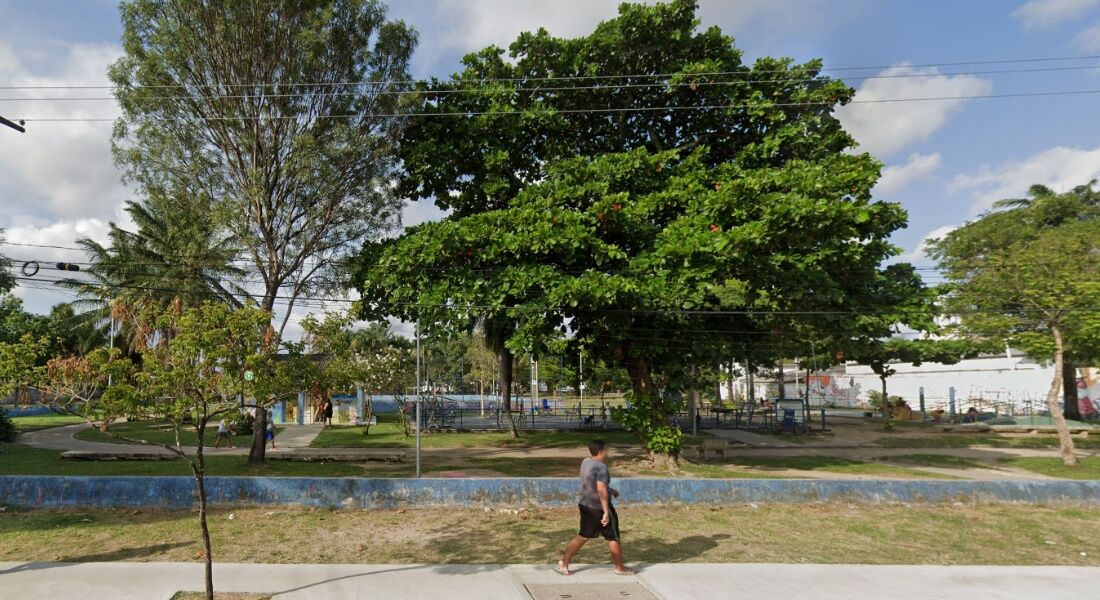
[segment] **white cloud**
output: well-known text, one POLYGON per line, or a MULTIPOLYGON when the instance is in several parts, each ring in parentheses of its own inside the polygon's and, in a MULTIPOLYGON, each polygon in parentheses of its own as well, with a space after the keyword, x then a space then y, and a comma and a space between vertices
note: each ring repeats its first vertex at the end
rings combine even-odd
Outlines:
POLYGON ((996 165, 983 165, 975 174, 960 174, 947 186, 950 192, 970 192, 973 202, 972 211, 977 213, 990 208, 993 203, 1001 199, 1022 197, 1032 184, 1043 184, 1057 191, 1068 189, 1100 177, 1100 147, 1091 149, 1074 148, 1058 146, 1018 161, 1012 161, 996 165))
POLYGON ((1071 42, 1076 49, 1082 52, 1095 52, 1100 51, 1100 24, 1095 25, 1082 31, 1075 35, 1071 42))
POLYGON ((1100 4, 1100 0, 1030 0, 1012 12, 1012 16, 1019 20, 1027 28, 1046 27, 1077 18, 1100 4))
POLYGON ((914 153, 909 156, 905 164, 885 167, 875 188, 876 195, 890 196, 914 181, 928 176, 942 165, 942 158, 939 153, 925 154, 914 153))
POLYGON ((405 227, 411 227, 422 223, 441 220, 451 213, 440 209, 430 200, 421 200, 419 201, 406 201, 405 205, 402 211, 402 225, 405 227))
MULTIPOLYGON (((590 33, 598 23, 616 16, 621 0, 440 0, 436 11, 439 22, 447 25, 439 39, 423 39, 428 55, 437 55, 444 49, 471 51, 493 44, 506 48, 522 31, 533 31, 542 26, 555 36, 574 37, 590 33)), ((774 34, 802 31, 810 22, 819 29, 826 17, 843 11, 828 6, 827 0, 786 0, 779 4, 772 0, 701 0, 698 14, 703 26, 718 25, 729 33, 751 26, 757 34, 762 30, 774 34)), ((642 0, 651 5, 655 0, 642 0)))
MULTIPOLYGON (((16 89, 3 91, 2 97, 15 100, 0 103, 2 114, 12 119, 27 118, 27 132, 23 134, 4 129, 0 146, 0 192, 6 200, 0 208, 0 227, 27 215, 49 220, 91 218, 107 216, 127 196, 110 154, 111 122, 33 122, 35 118, 79 118, 112 117, 118 113, 114 100, 48 100, 44 98, 110 97, 110 89, 16 89)), ((0 44, 0 70, 6 85, 19 86, 107 85, 106 69, 120 52, 116 46, 79 44, 61 47, 58 52, 45 55, 0 44)))
POLYGON ((941 75, 937 67, 918 68, 903 64, 891 67, 879 73, 879 79, 868 79, 858 89, 854 99, 860 102, 838 108, 837 117, 860 144, 862 149, 880 157, 889 155, 911 144, 925 139, 945 125, 948 119, 963 108, 971 100, 962 99, 892 102, 888 100, 919 98, 968 97, 988 95, 993 89, 990 81, 967 75, 941 75))
POLYGON ((75 240, 82 238, 90 238, 102 243, 106 241, 109 226, 107 220, 96 218, 61 221, 39 225, 28 223, 8 227, 4 233, 7 243, 0 248, 2 252, 15 260, 17 275, 21 276, 22 263, 32 261, 38 263, 38 271, 30 280, 20 280, 13 293, 24 300, 25 308, 31 312, 46 313, 55 304, 74 300, 72 293, 54 286, 49 282, 63 275, 53 267, 57 262, 84 262, 88 259, 82 251, 63 249, 74 246, 75 240), (34 246, 22 246, 14 244, 34 244, 34 246), (62 248, 51 248, 42 246, 58 246, 62 248))
POLYGON ((916 264, 920 264, 928 261, 927 249, 929 241, 943 237, 958 227, 958 225, 945 225, 937 228, 927 233, 920 241, 916 248, 900 257, 900 261, 916 264))

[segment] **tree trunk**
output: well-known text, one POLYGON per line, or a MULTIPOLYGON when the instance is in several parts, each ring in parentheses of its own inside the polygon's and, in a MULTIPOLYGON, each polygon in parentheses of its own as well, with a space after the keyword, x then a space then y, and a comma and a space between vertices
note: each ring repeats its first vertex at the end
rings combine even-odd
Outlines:
POLYGON ((884 427, 887 431, 892 429, 892 412, 887 391, 887 376, 884 370, 884 372, 880 374, 882 398, 882 410, 884 422, 884 427))
POLYGON ((690 391, 690 402, 688 411, 688 415, 691 422, 691 427, 692 435, 698 435, 697 426, 697 422, 698 406, 700 402, 701 393, 697 388, 690 391))
POLYGON ((199 507, 199 517, 204 557, 204 573, 205 595, 207 600, 214 600, 212 573, 212 553, 211 542, 207 518, 207 493, 205 487, 205 466, 203 453, 205 422, 201 422, 196 429, 197 437, 196 457, 191 465, 196 484, 199 507))
POLYGON ((266 438, 267 410, 257 404, 253 421, 253 428, 252 441, 249 453, 248 464, 253 466, 265 464, 266 455, 266 438))
POLYGON ((626 356, 623 361, 624 366, 631 381, 632 391, 636 394, 652 394, 657 392, 652 380, 651 367, 648 361, 644 359, 634 357, 626 356))
POLYGON ((784 360, 780 359, 777 363, 778 383, 778 396, 780 400, 786 398, 785 391, 785 381, 784 360))
POLYGON ((506 347, 502 346, 498 353, 498 367, 500 379, 501 401, 501 406, 507 417, 510 432, 513 439, 518 439, 518 434, 512 412, 511 397, 513 378, 513 356, 510 350, 506 347))
MULTIPOLYGON (((732 403, 735 402, 734 391, 734 362, 732 359, 729 363, 727 386, 727 400, 732 403)), ((719 404, 721 404, 721 398, 719 393, 719 404)))
POLYGON ((1048 408, 1055 423, 1059 439, 1062 458, 1065 465, 1074 467, 1078 463, 1073 442, 1063 412, 1059 409, 1057 401, 1059 391, 1062 386, 1062 382, 1064 370, 1064 346, 1061 331, 1056 325, 1050 328, 1055 342, 1054 363, 1054 375, 1047 399, 1048 408))
POLYGON ((1079 407, 1079 403, 1077 383, 1076 365, 1068 360, 1064 360, 1062 372, 1063 384, 1063 391, 1064 419, 1071 420, 1081 421, 1082 417, 1079 407))

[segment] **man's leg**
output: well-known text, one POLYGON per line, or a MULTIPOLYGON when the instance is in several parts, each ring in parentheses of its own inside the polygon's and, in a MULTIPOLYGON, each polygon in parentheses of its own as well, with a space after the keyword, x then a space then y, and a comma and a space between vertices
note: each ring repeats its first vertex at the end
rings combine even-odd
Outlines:
POLYGON ((589 539, 579 535, 575 535, 572 539, 567 547, 561 560, 559 566, 563 574, 569 574, 569 566, 576 553, 584 546, 589 539))
POLYGON ((623 563, 623 554, 621 542, 617 540, 609 541, 609 548, 616 572, 624 572, 626 569, 623 563))

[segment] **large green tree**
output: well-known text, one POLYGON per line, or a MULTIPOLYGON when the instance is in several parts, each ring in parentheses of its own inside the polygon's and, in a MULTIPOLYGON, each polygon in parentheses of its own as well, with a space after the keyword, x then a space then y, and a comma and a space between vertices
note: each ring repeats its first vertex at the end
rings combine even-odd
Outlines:
MULTIPOLYGON (((1000 200, 993 205, 997 209, 1007 209, 1012 215, 1011 222, 1000 223, 1009 226, 1001 231, 1013 231, 1020 239, 1032 237, 1039 231, 1060 226, 1071 221, 1088 221, 1100 216, 1100 195, 1095 180, 1062 193, 1057 193, 1045 185, 1032 185, 1024 197, 1000 200)), ((1068 340, 1063 370, 1063 411, 1066 419, 1082 420, 1078 400, 1077 373, 1076 364, 1088 365, 1100 360, 1100 347, 1088 343, 1082 344, 1068 340)))
MULTIPOLYGON (((449 219, 410 230, 400 239, 364 248, 358 280, 370 310, 420 320, 424 328, 450 330, 487 318, 503 324, 503 349, 541 355, 552 341, 567 336, 573 346, 626 369, 636 398, 656 396, 660 382, 686 381, 687 374, 724 356, 763 365, 793 354, 794 340, 841 346, 854 335, 888 336, 883 320, 860 317, 885 310, 898 294, 879 292, 907 286, 913 275, 907 267, 880 268, 881 262, 896 252, 887 237, 906 222, 900 206, 870 200, 880 167, 870 156, 850 152, 854 144, 831 113, 834 106, 851 98, 851 88, 820 75, 820 63, 764 58, 746 66, 732 40, 716 28, 698 29, 694 2, 682 0, 653 6, 623 4, 618 17, 600 24, 591 35, 576 39, 556 39, 544 31, 522 34, 509 49, 510 61, 495 47, 467 56, 453 83, 432 82, 401 150, 405 168, 401 189, 455 211, 449 219)), ((668 425, 677 404, 648 398, 639 429, 655 454, 676 454, 680 443, 668 425)))
MULTIPOLYGON (((403 22, 386 20, 386 6, 379 0, 306 0, 290 2, 175 0, 131 0, 121 3, 123 56, 109 70, 123 115, 115 123, 113 152, 128 181, 145 196, 196 197, 208 203, 207 213, 233 236, 253 278, 261 309, 283 313, 279 334, 298 299, 342 284, 341 258, 361 241, 387 231, 398 222, 401 202, 390 184, 397 162, 394 147, 402 131, 409 58, 417 37, 403 22)), ((253 444, 253 458, 263 460, 263 444, 253 444)))
MULTIPOLYGON (((1057 404, 1063 383, 1065 355, 1073 348, 1082 353, 1100 344, 1100 323, 1093 299, 1100 290, 1100 263, 1096 260, 1100 247, 1100 222, 1090 218, 1058 218, 1056 223, 1041 224, 1050 208, 1062 213, 1063 203, 1077 204, 1078 198, 1064 195, 1042 194, 1033 205, 991 212, 953 231, 931 245, 930 255, 937 259, 950 283, 945 298, 945 312, 958 318, 958 329, 973 338, 1020 348, 1033 357, 1050 357, 1055 371, 1046 402, 1060 436, 1063 459, 1066 464, 1076 464, 1076 457, 1063 412, 1057 404)), ((1067 215, 1081 215, 1080 204, 1067 215)))

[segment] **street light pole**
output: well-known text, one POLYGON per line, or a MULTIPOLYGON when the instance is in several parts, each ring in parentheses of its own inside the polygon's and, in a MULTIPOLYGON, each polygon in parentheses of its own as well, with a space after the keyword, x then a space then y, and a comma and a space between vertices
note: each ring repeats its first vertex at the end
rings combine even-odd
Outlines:
POLYGON ((416 464, 416 478, 421 477, 421 373, 421 347, 419 319, 417 319, 415 328, 416 344, 416 394, 417 392, 415 411, 415 430, 416 438, 415 442, 416 464))

